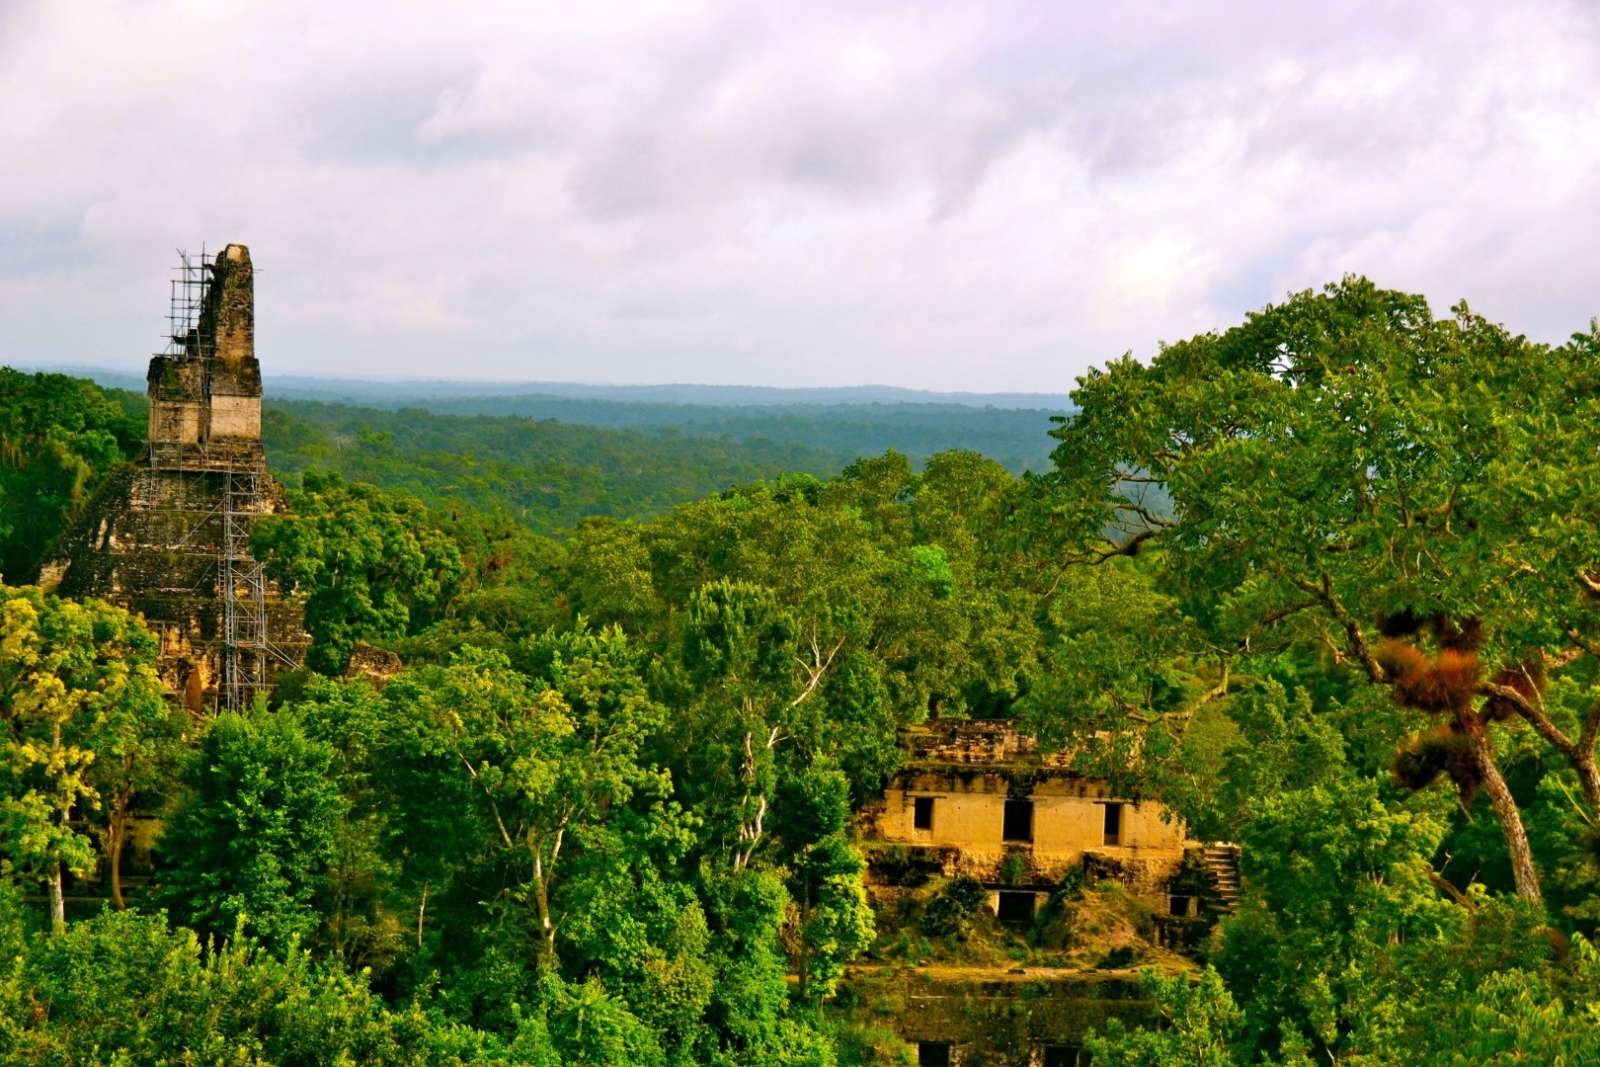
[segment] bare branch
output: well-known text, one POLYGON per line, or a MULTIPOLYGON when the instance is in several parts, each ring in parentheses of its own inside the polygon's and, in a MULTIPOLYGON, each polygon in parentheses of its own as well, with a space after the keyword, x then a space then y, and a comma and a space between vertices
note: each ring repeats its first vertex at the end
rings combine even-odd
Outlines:
POLYGON ((808 664, 801 660, 801 665, 811 674, 801 693, 787 705, 787 709, 793 709, 810 697, 831 665, 845 641, 842 635, 824 657, 813 635, 812 646, 813 662, 808 664))
POLYGON ((468 770, 471 777, 480 787, 489 803, 496 823, 503 840, 509 849, 515 850, 515 846, 499 811, 497 803, 487 787, 480 779, 478 773, 466 756, 458 752, 458 755, 468 770))

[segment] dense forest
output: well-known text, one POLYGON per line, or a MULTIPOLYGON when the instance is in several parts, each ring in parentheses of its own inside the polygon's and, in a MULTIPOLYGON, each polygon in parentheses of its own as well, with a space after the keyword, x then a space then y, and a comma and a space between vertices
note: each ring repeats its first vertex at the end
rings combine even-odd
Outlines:
MULTIPOLYGON (((333 471, 353 480, 408 492, 428 503, 502 512, 541 534, 565 535, 585 516, 648 517, 732 486, 787 474, 835 475, 855 458, 893 447, 919 465, 938 452, 958 448, 982 452, 1016 471, 1048 465, 1050 412, 917 404, 694 407, 542 396, 499 398, 446 397, 427 400, 429 407, 376 407, 268 397, 262 433, 277 476, 292 483, 306 470, 333 471)), ((7 422, 8 437, 42 438, 48 418, 59 439, 50 450, 78 449, 78 462, 101 465, 129 456, 140 440, 146 398, 128 389, 97 390, 89 382, 46 373, 36 377, 69 401, 59 413, 41 396, 7 422)), ((89 482, 44 456, 6 468, 15 493, 64 492, 76 502, 89 482)), ((18 530, 18 555, 0 556, 1 573, 26 577, 60 531, 18 530)), ((25 376, 6 367, 0 397, 21 396, 25 376)), ((39 511, 17 512, 24 523, 66 513, 59 499, 39 511)))
MULTIPOLYGON (((885 1021, 905 1003, 863 1003, 850 968, 891 960, 905 933, 869 906, 852 812, 901 765, 900 731, 932 717, 1011 720, 1099 776, 1161 799, 1199 836, 1243 845, 1241 901, 1188 963, 1144 975, 1157 1026, 1109 1025, 1088 1043, 1096 1064, 1600 1063, 1600 454, 1600 323, 1556 346, 1534 343, 1459 307, 1437 318, 1423 299, 1350 278, 1138 359, 1115 359, 1079 380, 1071 418, 1038 427, 1051 461, 1028 475, 972 450, 870 455, 833 468, 828 450, 570 427, 547 435, 527 420, 281 404, 269 414, 267 448, 292 506, 256 523, 251 545, 275 580, 304 599, 311 654, 248 714, 191 716, 160 691, 156 640, 126 612, 23 585, 110 472, 140 451, 138 403, 73 378, 0 372, 0 918, 0 1061, 21 1063, 902 1064, 916 1062, 885 1021), (105 887, 132 817, 159 816, 153 873, 137 891, 67 902, 62 887, 105 887), (395 653, 404 667, 380 684, 347 665, 364 644, 395 653)), ((929 953, 962 930, 931 908, 906 918, 929 953)))
MULTIPOLYGON (((384 383, 267 376, 266 406, 290 417, 330 428, 351 421, 347 409, 419 412, 436 414, 511 416, 581 426, 725 438, 726 450, 748 443, 757 450, 756 463, 779 457, 789 470, 808 470, 820 463, 832 474, 852 458, 895 449, 919 463, 935 453, 953 449, 978 451, 1018 473, 1050 467, 1049 418, 1067 411, 1064 395, 924 393, 876 387, 793 389, 686 386, 596 386, 509 383, 494 389, 482 382, 384 383)), ((85 375, 106 386, 143 394, 143 382, 132 375, 86 368, 85 375)), ((453 450, 476 455, 480 446, 456 433, 447 421, 434 424, 453 450)), ((570 440, 587 440, 575 432, 570 440)))
POLYGON ((509 512, 521 524, 544 534, 563 534, 587 516, 643 517, 726 488, 788 472, 826 475, 838 472, 854 455, 770 440, 687 435, 669 430, 642 431, 603 429, 545 419, 434 414, 420 409, 381 410, 304 401, 278 401, 264 411, 263 439, 275 471, 291 481, 305 470, 335 471, 350 479, 409 492, 428 502, 509 512))
POLYGON ((1017 473, 1049 468, 1050 442, 1045 433, 1051 416, 1062 412, 1041 407, 1007 408, 948 403, 831 403, 710 406, 533 394, 496 397, 429 399, 427 408, 437 413, 516 415, 604 427, 639 429, 670 429, 685 433, 727 436, 739 441, 769 441, 855 456, 873 454, 892 448, 919 462, 936 452, 957 448, 981 452, 1017 473))

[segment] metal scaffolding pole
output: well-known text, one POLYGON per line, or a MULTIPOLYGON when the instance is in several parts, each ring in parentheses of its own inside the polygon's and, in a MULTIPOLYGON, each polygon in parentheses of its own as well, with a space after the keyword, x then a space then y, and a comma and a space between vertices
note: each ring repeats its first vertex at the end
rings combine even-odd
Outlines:
POLYGON ((223 511, 223 539, 219 578, 222 585, 224 616, 224 705, 227 710, 236 712, 245 709, 266 684, 266 660, 269 647, 265 600, 265 569, 249 552, 250 519, 260 511, 262 468, 253 465, 228 468, 223 511))

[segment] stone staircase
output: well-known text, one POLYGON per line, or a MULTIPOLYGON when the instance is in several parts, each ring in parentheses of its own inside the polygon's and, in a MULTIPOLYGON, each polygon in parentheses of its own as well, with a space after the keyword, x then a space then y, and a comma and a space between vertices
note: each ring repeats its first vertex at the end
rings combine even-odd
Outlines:
POLYGON ((1226 843, 1209 843, 1202 848, 1202 858, 1214 876, 1215 890, 1215 901, 1218 911, 1230 913, 1236 909, 1240 894, 1240 859, 1242 850, 1239 845, 1226 843))

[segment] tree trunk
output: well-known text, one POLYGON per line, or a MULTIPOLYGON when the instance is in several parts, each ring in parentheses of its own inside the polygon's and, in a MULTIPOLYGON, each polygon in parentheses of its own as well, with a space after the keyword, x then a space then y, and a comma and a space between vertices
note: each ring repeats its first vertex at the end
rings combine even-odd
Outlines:
POLYGON ((112 900, 117 910, 125 910, 125 902, 122 891, 120 876, 120 862, 124 844, 127 818, 123 806, 119 805, 110 813, 107 837, 107 848, 110 873, 110 881, 112 900))
POLYGON ((1542 896, 1529 842, 1516 803, 1498 769, 1486 732, 1480 729, 1473 732, 1473 741, 1483 785, 1501 827, 1506 842, 1517 894, 1526 899, 1542 903, 1542 896))
MULTIPOLYGON (((65 923, 63 877, 64 878, 58 843, 56 855, 51 864, 50 873, 50 895, 52 930, 64 930, 65 923)), ((70 806, 59 811, 58 815, 61 831, 64 838, 68 830, 70 806)), ((59 721, 55 728, 55 749, 59 753, 61 745, 61 731, 59 721)))
POLYGON ((51 917, 52 927, 55 931, 64 929, 65 923, 63 881, 63 874, 61 862, 57 860, 51 865, 49 881, 51 917))
POLYGON ((540 958, 543 963, 550 964, 554 958, 555 931, 550 912, 547 883, 544 875, 542 858, 536 852, 534 858, 535 897, 541 932, 540 958))

